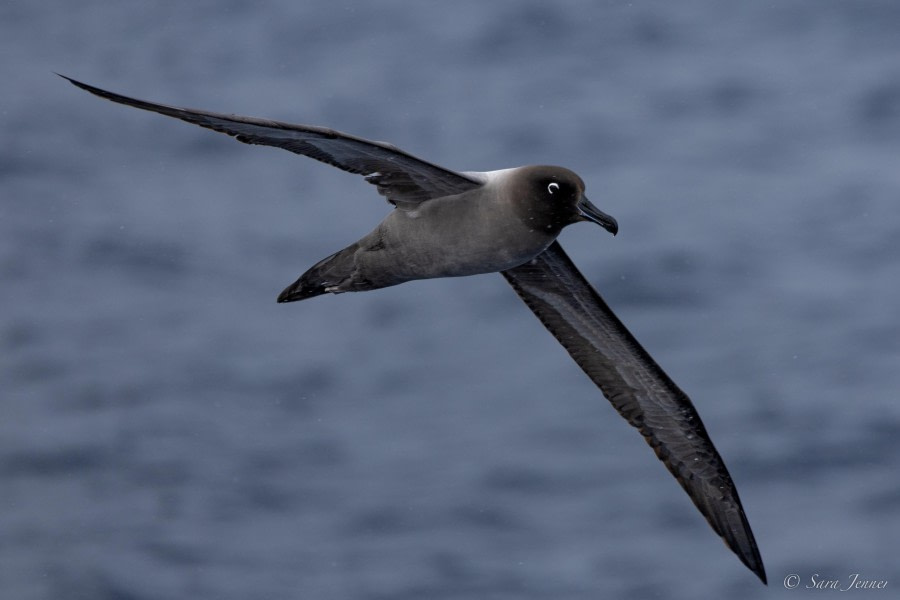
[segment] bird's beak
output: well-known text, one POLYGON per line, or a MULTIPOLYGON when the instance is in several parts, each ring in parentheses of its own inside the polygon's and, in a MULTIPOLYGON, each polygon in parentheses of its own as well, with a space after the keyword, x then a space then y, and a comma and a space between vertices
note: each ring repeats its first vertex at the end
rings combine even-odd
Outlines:
POLYGON ((589 221, 599 225, 614 235, 617 235, 618 227, 617 221, 611 216, 601 211, 596 207, 583 195, 582 195, 576 206, 580 220, 589 221))

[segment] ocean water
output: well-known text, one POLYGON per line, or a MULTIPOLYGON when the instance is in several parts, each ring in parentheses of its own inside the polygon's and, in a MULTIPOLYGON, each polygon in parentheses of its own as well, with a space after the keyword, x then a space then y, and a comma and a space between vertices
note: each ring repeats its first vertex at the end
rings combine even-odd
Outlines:
POLYGON ((806 586, 851 584, 852 576, 888 583, 886 589, 843 592, 840 597, 891 598, 900 584, 900 6, 892 1, 473 2, 436 3, 214 2, 129 4, 9 1, 0 4, 0 564, 0 598, 113 600, 202 598, 401 599, 764 598, 836 594, 806 586), (53 75, 54 71, 147 100, 332 127, 392 143, 428 160, 459 170, 487 170, 532 163, 563 164, 582 175, 593 203, 620 220, 617 238, 586 224, 567 229, 559 239, 576 262, 655 358, 693 399, 738 486, 770 576, 767 589, 723 546, 636 432, 631 431, 498 275, 408 283, 391 289, 277 305, 274 297, 310 265, 368 232, 391 208, 361 179, 280 150, 245 146, 218 134, 91 97, 53 75))

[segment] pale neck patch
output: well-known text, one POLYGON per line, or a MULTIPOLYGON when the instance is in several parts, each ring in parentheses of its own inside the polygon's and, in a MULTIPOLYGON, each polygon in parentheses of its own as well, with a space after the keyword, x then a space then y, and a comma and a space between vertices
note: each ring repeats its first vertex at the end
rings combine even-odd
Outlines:
POLYGON ((517 167, 484 172, 464 172, 463 174, 474 179, 478 180, 485 185, 489 185, 492 186, 497 185, 509 177, 510 173, 518 169, 517 167))

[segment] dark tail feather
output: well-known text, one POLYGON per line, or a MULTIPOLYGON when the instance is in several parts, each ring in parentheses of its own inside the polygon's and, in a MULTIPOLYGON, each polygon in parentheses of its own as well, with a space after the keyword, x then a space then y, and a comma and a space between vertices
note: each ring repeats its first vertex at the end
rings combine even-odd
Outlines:
POLYGON ((306 271, 299 279, 282 291, 278 298, 279 303, 298 301, 329 293, 338 293, 346 291, 354 291, 351 283, 356 266, 354 256, 359 247, 357 242, 350 246, 323 259, 306 271))
POLYGON ((281 292, 277 299, 277 303, 284 303, 298 301, 314 297, 326 293, 325 286, 322 282, 309 281, 308 273, 302 276, 296 281, 281 292))

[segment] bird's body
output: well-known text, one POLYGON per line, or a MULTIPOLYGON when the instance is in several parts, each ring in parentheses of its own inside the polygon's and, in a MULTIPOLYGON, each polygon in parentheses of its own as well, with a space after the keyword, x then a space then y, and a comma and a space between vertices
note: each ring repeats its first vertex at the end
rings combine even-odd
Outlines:
POLYGON ((169 116, 233 136, 240 142, 273 146, 310 157, 355 174, 361 175, 396 207, 375 229, 358 241, 315 264, 279 296, 280 303, 301 300, 327 293, 373 290, 413 280, 501 272, 519 296, 598 387, 615 408, 643 436, 713 528, 746 566, 765 583, 766 577, 760 554, 733 482, 688 396, 672 381, 619 320, 567 256, 556 239, 563 228, 578 221, 591 221, 616 234, 617 223, 586 200, 583 181, 574 173, 561 167, 533 166, 485 172, 456 172, 417 158, 389 144, 369 140, 317 126, 302 125, 167 106, 123 96, 66 78, 77 87, 112 101, 169 116))
MULTIPOLYGON (((529 167, 522 169, 467 174, 484 182, 483 186, 459 194, 436 198, 412 207, 398 206, 371 232, 353 244, 317 263, 279 296, 281 302, 304 299, 328 292, 334 293, 371 290, 419 279, 463 276, 502 271, 518 266, 540 254, 556 239, 562 227, 561 222, 553 220, 553 212, 536 213, 522 200, 530 195, 504 184, 518 181, 524 189, 530 181, 543 182, 543 178, 566 176, 571 181, 577 181, 573 172, 557 167, 529 167)), ((552 202, 554 196, 544 191, 552 202)))

